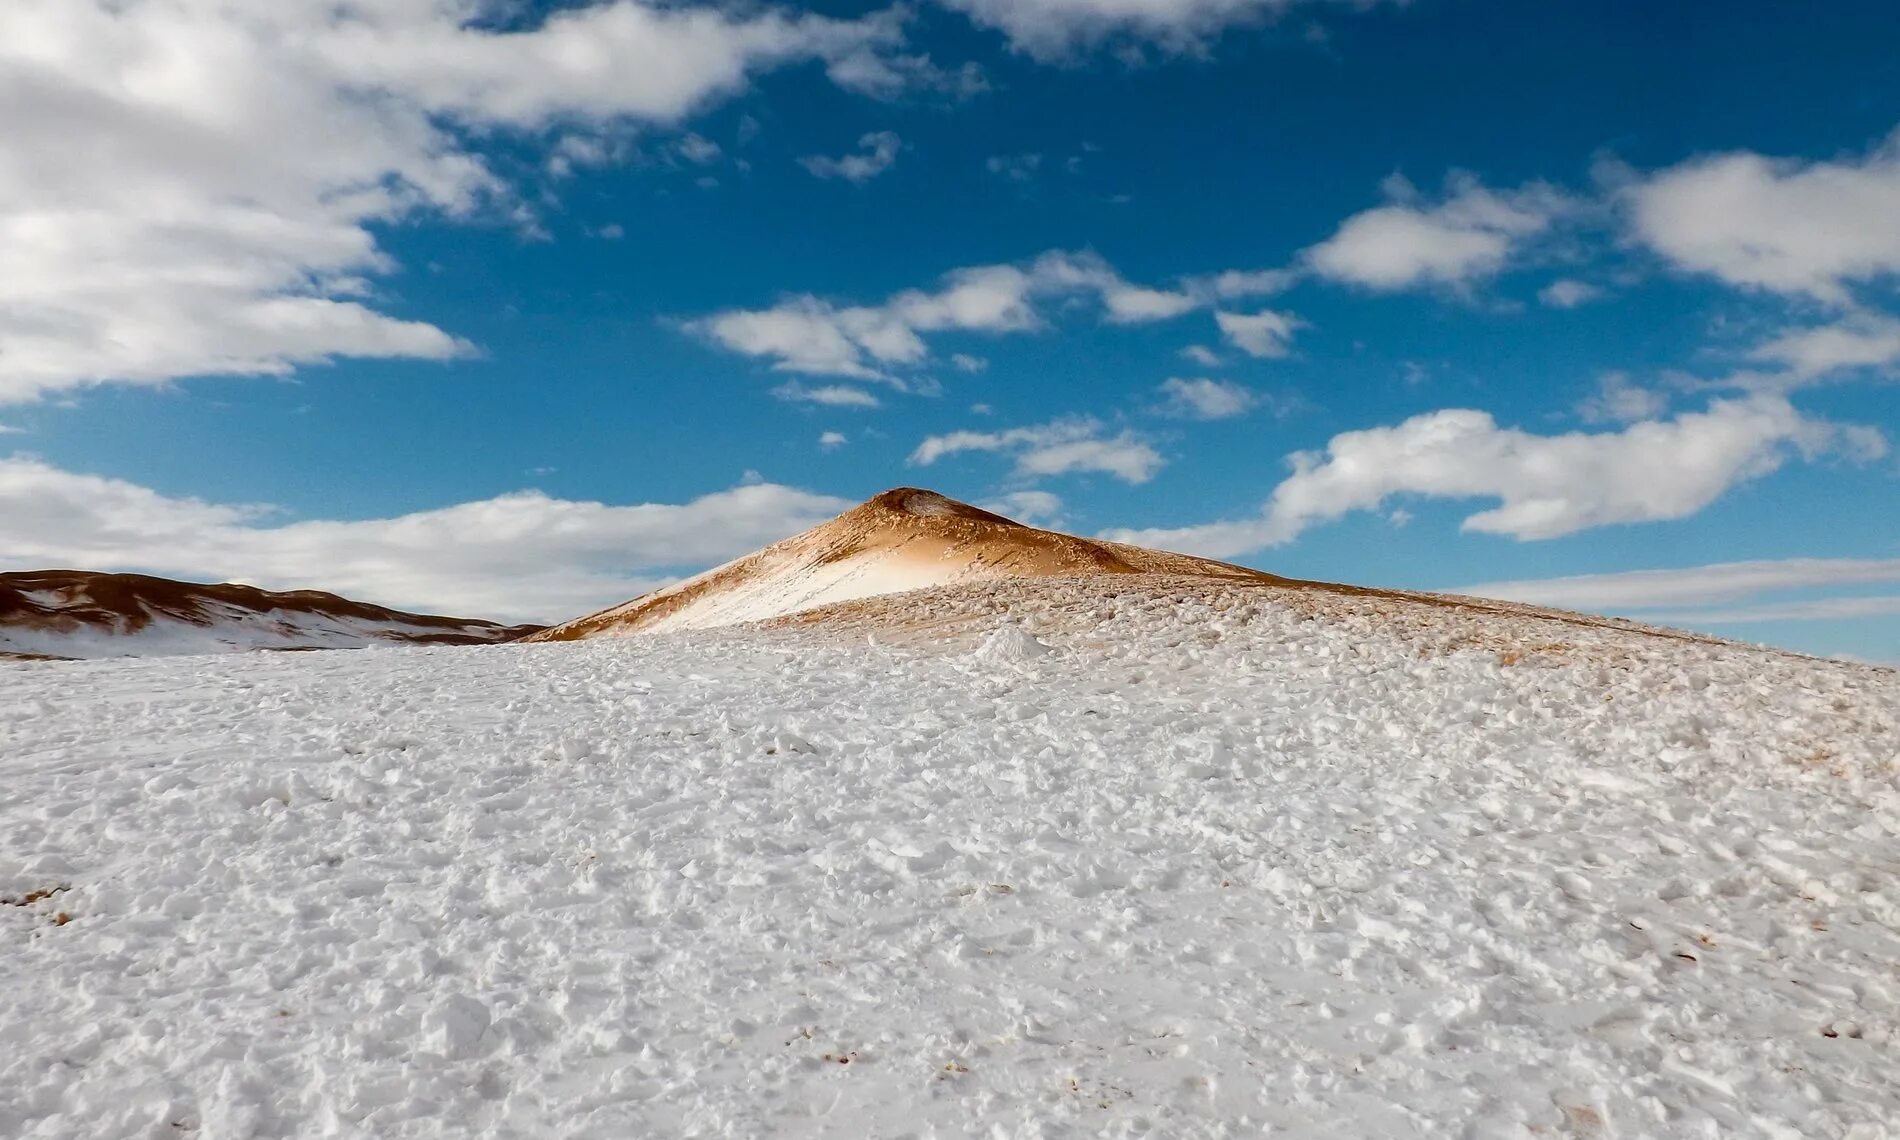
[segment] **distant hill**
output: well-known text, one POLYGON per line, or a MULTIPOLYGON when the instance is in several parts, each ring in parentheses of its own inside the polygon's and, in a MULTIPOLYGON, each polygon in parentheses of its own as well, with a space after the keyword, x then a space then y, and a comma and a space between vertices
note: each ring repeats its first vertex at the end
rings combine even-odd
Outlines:
POLYGON ((1222 562, 1078 537, 1032 527, 927 490, 896 487, 826 523, 684 581, 592 615, 552 627, 528 640, 555 641, 673 629, 707 628, 780 617, 826 605, 932 587, 1019 578, 1109 575, 1182 575, 1234 582, 1290 584, 1291 580, 1222 562))
POLYGON ((1298 580, 1204 558, 1091 539, 1033 527, 924 489, 902 487, 883 492, 830 521, 711 570, 611 608, 548 628, 523 641, 567 641, 788 619, 886 627, 906 624, 907 610, 920 606, 970 615, 995 608, 989 603, 1003 594, 1016 598, 1035 583, 1088 585, 1083 594, 1195 591, 1225 587, 1266 589, 1290 603, 1294 595, 1380 601, 1419 613, 1483 613, 1673 637, 1694 637, 1630 622, 1481 599, 1298 580))
POLYGON ((357 648, 378 644, 482 644, 511 640, 542 628, 534 625, 506 626, 483 620, 408 613, 311 590, 275 592, 237 584, 197 584, 150 576, 61 569, 0 573, 0 655, 59 659, 218 653, 261 649, 282 650, 357 648))

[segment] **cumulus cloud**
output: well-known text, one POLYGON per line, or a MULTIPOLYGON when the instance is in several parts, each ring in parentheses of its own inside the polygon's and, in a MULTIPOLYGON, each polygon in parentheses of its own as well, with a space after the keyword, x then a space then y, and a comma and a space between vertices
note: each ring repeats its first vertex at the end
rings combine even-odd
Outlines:
POLYGON ((687 323, 686 328, 731 351, 772 361, 773 370, 884 381, 907 388, 895 369, 922 364, 929 355, 923 335, 954 330, 995 334, 1025 332, 1046 326, 1038 302, 1063 299, 1094 301, 1108 323, 1128 324, 1167 319, 1192 309, 1197 301, 1183 293, 1140 286, 1126 281, 1101 257, 1088 253, 1048 252, 1023 265, 1000 264, 963 268, 947 273, 934 290, 905 290, 876 305, 841 306, 811 295, 792 296, 765 310, 729 310, 687 323))
POLYGON ((1041 490, 1021 490, 1008 493, 981 505, 983 509, 1023 522, 1044 526, 1060 526, 1062 521, 1063 501, 1057 494, 1041 490))
POLYGON ((1598 287, 1576 279, 1564 278, 1551 283, 1538 292, 1538 298, 1545 306, 1561 309, 1572 309, 1603 297, 1603 290, 1598 287))
POLYGON ((478 0, 283 0, 253 5, 206 0, 11 0, 0 7, 0 103, 9 109, 0 171, 0 401, 20 402, 95 383, 157 384, 194 375, 277 375, 342 356, 448 359, 470 351, 467 342, 427 322, 398 315, 370 282, 398 268, 376 242, 374 227, 421 214, 460 220, 524 209, 467 139, 498 130, 537 132, 559 123, 573 144, 559 156, 568 167, 606 153, 586 136, 627 122, 671 124, 770 67, 887 54, 902 42, 901 19, 888 13, 855 20, 614 0, 562 8, 537 20, 501 25, 478 0))
POLYGON ((846 444, 849 440, 843 433, 835 431, 825 431, 819 436, 818 444, 822 450, 833 450, 846 444))
POLYGON ((1586 423, 1630 423, 1656 418, 1666 411, 1669 405, 1669 398, 1662 392, 1633 383, 1624 372, 1610 372, 1600 378, 1597 392, 1580 403, 1577 412, 1586 423))
POLYGON ((1216 420, 1243 416, 1261 403, 1258 393, 1242 385, 1227 381, 1208 378, 1168 378, 1158 389, 1167 398, 1158 410, 1162 414, 1185 419, 1216 420))
POLYGON ((894 132, 886 130, 866 133, 857 141, 861 153, 834 158, 826 156, 807 156, 797 160, 813 176, 824 180, 841 179, 857 184, 862 184, 878 176, 894 165, 903 146, 901 138, 894 132))
POLYGON ((1844 371, 1889 367, 1900 363, 1900 319, 1864 312, 1854 312, 1833 323, 1790 330, 1755 348, 1750 354, 1753 360, 1779 365, 1785 372, 1783 383, 1791 385, 1812 382, 1844 371))
POLYGON ((1201 51, 1209 40, 1228 27, 1265 24, 1301 4, 1304 0, 939 0, 948 7, 962 11, 976 23, 1003 32, 1014 49, 1042 60, 1064 59, 1107 42, 1151 46, 1170 53, 1201 51))
POLYGON ((1258 518, 1168 530, 1122 531, 1110 538, 1216 556, 1235 556, 1291 541, 1308 528, 1357 511, 1378 509, 1393 496, 1496 499, 1500 505, 1466 517, 1461 529, 1529 540, 1551 538, 1598 526, 1682 518, 1701 510, 1735 485, 1774 472, 1794 453, 1811 457, 1835 449, 1859 459, 1886 446, 1877 434, 1804 417, 1780 396, 1762 394, 1712 402, 1705 411, 1634 423, 1619 431, 1543 436, 1500 426, 1487 412, 1451 408, 1417 416, 1395 426, 1341 433, 1321 452, 1300 452, 1291 457, 1293 473, 1276 487, 1258 518))
POLYGON ((1900 143, 1899 130, 1864 156, 1833 161, 1803 162, 1740 152, 1695 159, 1631 182, 1622 192, 1636 236, 1679 268, 1712 276, 1731 285, 1813 297, 1836 305, 1849 301, 1853 285, 1900 274, 1900 143))
POLYGON ((968 452, 1008 453, 1014 457, 1016 477, 1031 478, 1083 472, 1105 473, 1131 484, 1147 483, 1166 462, 1153 448, 1127 431, 1105 438, 1100 422, 1085 417, 1054 421, 1047 424, 993 432, 959 431, 925 438, 911 454, 909 463, 926 467, 947 456, 968 452))
POLYGON ((1220 311, 1215 313, 1216 324, 1228 342, 1248 355, 1257 358, 1283 358, 1290 354, 1292 336, 1306 323, 1289 313, 1264 310, 1253 314, 1220 311))
MULTIPOLYGON (((1049 251, 1025 262, 967 267, 947 272, 934 288, 904 290, 876 304, 843 305, 809 294, 790 295, 767 309, 732 309, 682 323, 682 328, 730 351, 770 361, 772 370, 883 382, 905 391, 919 385, 904 372, 932 362, 926 335, 947 332, 974 332, 994 335, 1038 331, 1049 327, 1048 309, 1090 308, 1109 325, 1130 325, 1165 321, 1234 300, 1283 290, 1299 275, 1286 270, 1235 270, 1181 278, 1168 288, 1130 282, 1102 256, 1091 252, 1049 251)), ((1225 339, 1256 358, 1288 356, 1290 338, 1306 324, 1293 314, 1268 310, 1248 314, 1218 309, 1213 316, 1225 339)), ((953 352, 948 363, 963 371, 979 371, 987 364, 979 357, 953 352)), ((1202 345, 1183 350, 1199 363, 1218 363, 1218 357, 1202 345)))
POLYGON ((752 483, 678 504, 617 505, 557 499, 532 490, 385 519, 278 522, 271 508, 166 496, 131 482, 69 472, 34 458, 0 459, 0 569, 64 566, 144 572, 196 580, 239 580, 272 589, 319 588, 406 609, 508 620, 561 620, 636 596, 688 571, 731 558, 819 522, 850 506, 847 501, 770 483, 752 483))
POLYGON ((1353 215, 1329 238, 1303 252, 1305 266, 1328 279, 1384 292, 1430 286, 1462 288, 1500 271, 1524 245, 1550 229, 1554 220, 1573 207, 1569 199, 1549 186, 1534 183, 1510 192, 1489 189, 1468 174, 1450 176, 1442 200, 1429 202, 1402 178, 1387 179, 1386 192, 1390 203, 1353 215))

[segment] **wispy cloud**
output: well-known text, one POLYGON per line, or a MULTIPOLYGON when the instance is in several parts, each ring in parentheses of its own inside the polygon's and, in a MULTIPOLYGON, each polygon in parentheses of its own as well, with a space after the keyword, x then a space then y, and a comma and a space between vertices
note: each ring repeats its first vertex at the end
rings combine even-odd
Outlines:
POLYGON ((844 155, 836 158, 825 156, 807 156, 797 160, 810 174, 821 179, 841 179, 856 184, 863 184, 888 170, 894 165, 903 146, 901 138, 894 132, 886 130, 868 133, 862 136, 858 143, 861 153, 844 155))
POLYGON ((912 453, 908 462, 925 467, 949 456, 969 452, 1005 453, 1014 457, 1016 476, 1030 478, 1085 472, 1103 472, 1130 484, 1147 483, 1166 462, 1158 452, 1128 431, 1106 437, 1100 422, 1084 416, 1035 426, 993 431, 959 431, 925 438, 912 453))

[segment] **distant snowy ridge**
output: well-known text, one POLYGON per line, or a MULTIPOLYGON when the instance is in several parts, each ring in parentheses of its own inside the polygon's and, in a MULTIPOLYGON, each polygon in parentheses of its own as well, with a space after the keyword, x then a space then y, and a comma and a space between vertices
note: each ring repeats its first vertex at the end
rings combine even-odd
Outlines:
POLYGON ((407 613, 310 590, 275 592, 237 584, 193 584, 153 576, 65 570, 0 573, 0 656, 74 658, 218 653, 262 649, 281 650, 355 648, 384 643, 478 644, 508 641, 539 629, 536 625, 508 626, 482 620, 407 613))

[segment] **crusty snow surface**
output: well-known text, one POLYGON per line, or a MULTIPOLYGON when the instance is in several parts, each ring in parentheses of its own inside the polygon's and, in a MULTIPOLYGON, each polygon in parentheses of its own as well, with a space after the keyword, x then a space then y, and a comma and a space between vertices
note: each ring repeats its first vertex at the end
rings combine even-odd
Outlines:
POLYGON ((1900 1115, 1900 680, 1891 672, 1699 642, 1485 616, 1488 643, 1417 613, 1295 606, 1259 590, 1099 597, 1045 582, 1003 621, 947 621, 925 638, 808 627, 560 644, 0 665, 0 893, 23 905, 0 906, 0 1137, 432 1137, 1485 1136, 1884 1137, 1900 1115))

